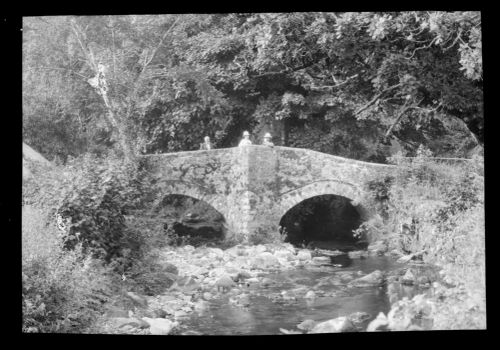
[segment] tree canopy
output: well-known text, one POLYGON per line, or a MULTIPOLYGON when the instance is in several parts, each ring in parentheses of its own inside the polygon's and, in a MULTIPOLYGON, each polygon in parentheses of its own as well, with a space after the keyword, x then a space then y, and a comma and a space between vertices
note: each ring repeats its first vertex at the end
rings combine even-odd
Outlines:
POLYGON ((466 150, 483 143, 483 108, 481 40, 481 20, 479 12, 414 12, 298 13, 141 15, 76 17, 26 17, 23 26, 23 134, 25 141, 50 159, 89 152, 103 152, 113 147, 132 159, 137 154, 196 149, 205 135, 210 135, 218 147, 235 146, 242 131, 248 129, 257 137, 272 131, 275 143, 308 148, 358 159, 384 161, 389 145, 396 142, 411 153, 422 143, 438 154, 463 155, 466 150))

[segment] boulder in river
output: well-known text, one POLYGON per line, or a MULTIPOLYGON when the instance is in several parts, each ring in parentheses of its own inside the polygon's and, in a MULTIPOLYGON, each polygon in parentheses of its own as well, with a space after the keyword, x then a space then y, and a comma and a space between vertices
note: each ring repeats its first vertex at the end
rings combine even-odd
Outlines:
POLYGON ((173 328, 177 326, 177 322, 173 322, 167 319, 161 318, 152 318, 144 317, 143 320, 149 324, 150 328, 150 333, 153 335, 167 335, 171 332, 173 328))
POLYGON ((148 306, 148 302, 146 298, 133 292, 128 292, 127 291, 126 296, 131 300, 138 306, 146 308, 148 306))
POLYGON ((297 253, 297 259, 301 261, 310 261, 312 258, 311 252, 309 250, 303 249, 297 253))
POLYGON ((121 328, 127 325, 138 328, 145 328, 149 327, 149 324, 144 321, 143 320, 132 317, 128 318, 122 317, 114 317, 109 320, 113 325, 119 328, 121 328))
POLYGON ((224 275, 218 279, 215 284, 217 291, 227 292, 228 291, 233 287, 237 285, 236 284, 232 278, 228 275, 224 275))
POLYGON ((332 333, 347 332, 351 332, 356 331, 356 329, 352 322, 346 317, 340 317, 333 319, 316 324, 308 333, 332 333))
POLYGON ((384 281, 384 273, 379 270, 375 270, 375 271, 363 277, 356 279, 351 282, 352 285, 359 286, 366 286, 379 285, 383 283, 384 281))
POLYGON ((371 315, 365 312, 356 312, 349 315, 348 318, 352 323, 356 325, 360 325, 361 324, 369 319, 370 319, 371 315))
POLYGON ((412 270, 413 269, 408 269, 402 278, 402 283, 406 285, 413 285, 415 282, 415 276, 412 270))
POLYGON ((308 291, 305 295, 305 298, 308 299, 315 299, 316 297, 316 293, 313 291, 312 290, 308 291))
POLYGON ((253 268, 262 269, 266 269, 280 266, 280 262, 279 261, 272 253, 268 252, 262 252, 253 258, 252 263, 253 268))
POLYGON ((388 249, 387 250, 387 245, 385 242, 381 241, 376 241, 368 246, 367 249, 371 254, 378 255, 382 255, 386 253, 388 249))
POLYGON ((331 263, 331 258, 326 256, 316 256, 318 257, 313 257, 311 261, 312 261, 312 263, 319 265, 327 264, 331 263))
POLYGON ((361 250, 356 250, 358 251, 352 251, 348 252, 348 254, 349 258, 354 259, 362 259, 366 258, 366 252, 361 250))
POLYGON ((386 330, 389 323, 387 318, 383 312, 380 312, 376 318, 372 321, 371 321, 366 330, 367 332, 371 332, 380 331, 386 330))
POLYGON ((306 319, 298 325, 297 324, 297 328, 298 328, 305 331, 309 331, 313 329, 316 325, 318 322, 311 319, 306 319))

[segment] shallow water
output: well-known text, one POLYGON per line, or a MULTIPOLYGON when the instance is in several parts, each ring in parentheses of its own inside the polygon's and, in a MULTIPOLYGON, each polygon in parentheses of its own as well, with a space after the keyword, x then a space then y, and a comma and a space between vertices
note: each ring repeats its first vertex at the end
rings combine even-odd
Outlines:
MULTIPOLYGON (((359 312, 367 312, 370 316, 359 329, 365 329, 368 323, 381 312, 387 313, 391 309, 385 286, 363 287, 348 287, 347 282, 377 270, 389 273, 402 266, 387 257, 369 257, 365 259, 350 259, 344 256, 329 264, 267 274, 265 275, 274 282, 271 286, 249 286, 242 292, 249 295, 250 304, 247 308, 229 303, 231 292, 209 302, 209 308, 203 312, 196 312, 181 323, 183 329, 193 331, 198 334, 213 335, 254 335, 281 334, 279 329, 298 330, 295 326, 307 319, 322 321, 359 312), (304 298, 305 292, 312 290, 317 294, 317 298, 310 300, 304 298), (283 300, 281 293, 295 294, 296 299, 283 300)), ((411 298, 418 291, 410 286, 399 290, 399 297, 407 296, 411 298)))

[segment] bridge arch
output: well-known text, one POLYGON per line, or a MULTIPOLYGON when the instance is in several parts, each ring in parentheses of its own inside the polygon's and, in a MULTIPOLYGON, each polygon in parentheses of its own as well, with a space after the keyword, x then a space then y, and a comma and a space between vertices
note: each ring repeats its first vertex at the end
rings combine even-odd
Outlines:
MULTIPOLYGON (((356 186, 345 182, 334 180, 320 180, 296 189, 283 193, 280 197, 280 201, 279 208, 277 213, 280 218, 288 212, 292 208, 298 204, 310 198, 323 195, 335 195, 344 197, 350 199, 354 207, 358 206, 362 193, 360 189, 356 186)), ((362 215, 364 212, 360 212, 362 215)))
POLYGON ((153 211, 158 210, 166 196, 175 195, 187 196, 203 202, 207 203, 224 216, 225 220, 227 220, 227 205, 225 197, 217 194, 212 194, 204 187, 192 183, 177 181, 170 181, 169 183, 159 186, 158 191, 152 206, 153 211))
POLYGON ((329 246, 336 247, 344 244, 357 244, 358 238, 353 235, 353 230, 357 229, 361 223, 367 219, 366 211, 360 203, 362 193, 360 189, 354 185, 336 180, 323 180, 314 182, 283 194, 280 203, 278 213, 278 223, 287 233, 286 240, 294 244, 312 244, 325 247, 329 246))

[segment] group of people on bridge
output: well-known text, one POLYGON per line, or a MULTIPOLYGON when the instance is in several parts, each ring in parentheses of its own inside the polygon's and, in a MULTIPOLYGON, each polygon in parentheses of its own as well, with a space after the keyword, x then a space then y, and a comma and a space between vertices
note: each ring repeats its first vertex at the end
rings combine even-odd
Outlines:
MULTIPOLYGON (((250 134, 247 130, 243 132, 243 137, 240 142, 238 146, 239 147, 247 146, 248 145, 252 145, 252 141, 250 139, 250 134)), ((209 150, 214 148, 210 140, 210 139, 209 135, 204 137, 204 142, 200 144, 200 150, 209 150)), ((270 133, 266 133, 263 138, 263 140, 262 145, 269 146, 274 146, 274 144, 271 140, 272 138, 270 133)))

